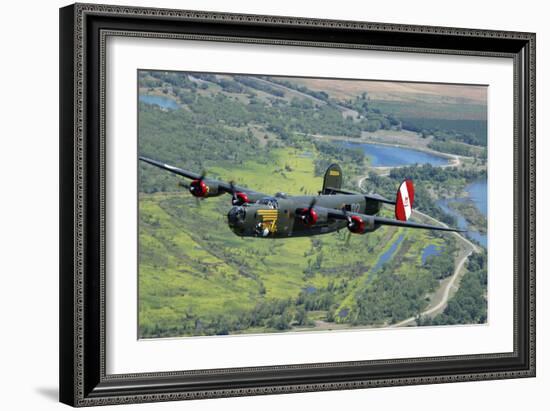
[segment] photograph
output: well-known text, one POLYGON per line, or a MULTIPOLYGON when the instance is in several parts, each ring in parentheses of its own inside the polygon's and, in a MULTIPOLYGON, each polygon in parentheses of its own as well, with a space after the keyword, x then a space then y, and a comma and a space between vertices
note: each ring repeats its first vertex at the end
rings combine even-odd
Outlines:
POLYGON ((488 324, 488 293, 487 259, 488 241, 488 86, 484 84, 459 84, 340 78, 300 77, 237 73, 191 72, 140 68, 137 72, 138 148, 138 339, 284 333, 327 332, 395 327, 482 326, 488 324))

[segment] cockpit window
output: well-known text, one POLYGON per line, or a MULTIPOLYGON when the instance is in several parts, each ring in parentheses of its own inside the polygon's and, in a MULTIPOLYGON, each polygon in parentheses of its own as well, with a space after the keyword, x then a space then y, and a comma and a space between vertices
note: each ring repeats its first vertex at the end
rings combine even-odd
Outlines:
POLYGON ((276 209, 277 207, 278 209, 278 202, 276 198, 272 197, 265 197, 257 201, 257 204, 267 205, 268 207, 276 209))
POLYGON ((245 208, 240 206, 235 206, 229 211, 228 215, 228 219, 230 223, 235 223, 239 221, 243 221, 245 220, 246 212, 245 208))

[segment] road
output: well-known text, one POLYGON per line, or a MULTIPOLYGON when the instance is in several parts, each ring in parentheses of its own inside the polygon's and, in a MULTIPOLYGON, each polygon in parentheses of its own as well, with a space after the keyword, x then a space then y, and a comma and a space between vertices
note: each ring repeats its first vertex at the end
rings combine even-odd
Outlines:
MULTIPOLYGON (((256 80, 267 84, 273 87, 281 89, 292 94, 295 94, 305 98, 307 98, 317 103, 322 105, 326 105, 327 101, 318 98, 311 95, 280 84, 278 83, 257 77, 256 76, 256 80)), ((359 114, 357 111, 333 102, 332 104, 342 111, 342 115, 345 117, 352 117, 356 122, 359 118, 359 114)))
MULTIPOLYGON (((436 302, 432 302, 432 306, 421 313, 420 316, 426 316, 437 312, 445 307, 449 299, 451 290, 456 286, 461 276, 461 272, 468 258, 474 253, 479 252, 479 247, 464 236, 457 232, 451 233, 456 236, 465 246, 465 255, 461 258, 456 266, 453 274, 444 287, 440 300, 436 302)), ((408 326, 416 321, 416 317, 411 317, 388 327, 390 328, 408 326)), ((417 210, 414 210, 414 213, 434 222, 435 223, 444 227, 448 227, 446 224, 432 217, 417 210)), ((358 185, 361 192, 364 192, 362 184, 369 176, 365 176, 358 180, 358 185)))
MULTIPOLYGON (((454 272, 444 289, 440 300, 431 307, 421 313, 421 316, 425 316, 430 315, 444 308, 448 301, 451 291, 460 278, 460 274, 464 265, 469 257, 475 252, 475 253, 479 252, 479 247, 459 233, 453 231, 453 234, 459 238, 467 246, 466 253, 460 260, 456 266, 454 272)), ((416 317, 411 317, 392 325, 390 328, 406 326, 416 321, 416 317)), ((447 225, 432 217, 419 211, 415 210, 414 212, 443 226, 447 227, 447 225)))

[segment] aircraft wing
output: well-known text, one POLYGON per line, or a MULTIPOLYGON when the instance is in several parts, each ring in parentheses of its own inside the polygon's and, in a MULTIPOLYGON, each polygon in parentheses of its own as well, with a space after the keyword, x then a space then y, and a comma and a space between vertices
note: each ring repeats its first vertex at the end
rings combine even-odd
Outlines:
POLYGON ((199 179, 201 176, 198 174, 175 167, 143 156, 139 156, 139 159, 145 162, 157 167, 168 171, 181 176, 191 179, 199 179))
POLYGON ((360 214, 360 213, 347 212, 337 209, 328 209, 327 213, 329 218, 344 220, 348 220, 353 216, 359 217, 368 226, 372 228, 383 225, 413 228, 457 232, 465 232, 465 230, 456 229, 445 226, 440 226, 418 223, 410 221, 404 221, 371 215, 360 214))
POLYGON ((157 167, 189 179, 194 180, 203 179, 209 182, 214 182, 218 186, 218 190, 231 194, 236 191, 252 195, 255 197, 265 197, 266 195, 241 186, 233 185, 230 183, 214 179, 206 178, 202 175, 195 173, 152 159, 143 156, 139 156, 140 160, 157 167))
POLYGON ((327 187, 327 190, 329 190, 335 193, 339 194, 356 195, 360 195, 364 197, 368 200, 372 200, 377 201, 388 204, 395 205, 396 203, 395 201, 389 200, 385 198, 382 196, 375 194, 367 194, 354 192, 336 188, 331 187, 327 187))

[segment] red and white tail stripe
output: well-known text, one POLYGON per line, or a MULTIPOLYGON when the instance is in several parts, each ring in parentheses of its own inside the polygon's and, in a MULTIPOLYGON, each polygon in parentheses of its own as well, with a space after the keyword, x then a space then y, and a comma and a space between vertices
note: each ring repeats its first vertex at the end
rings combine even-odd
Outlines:
POLYGON ((397 192, 396 204, 395 209, 395 215, 397 220, 403 221, 407 221, 410 217, 412 213, 412 209, 414 200, 414 186, 412 180, 408 179, 401 183, 397 192))

